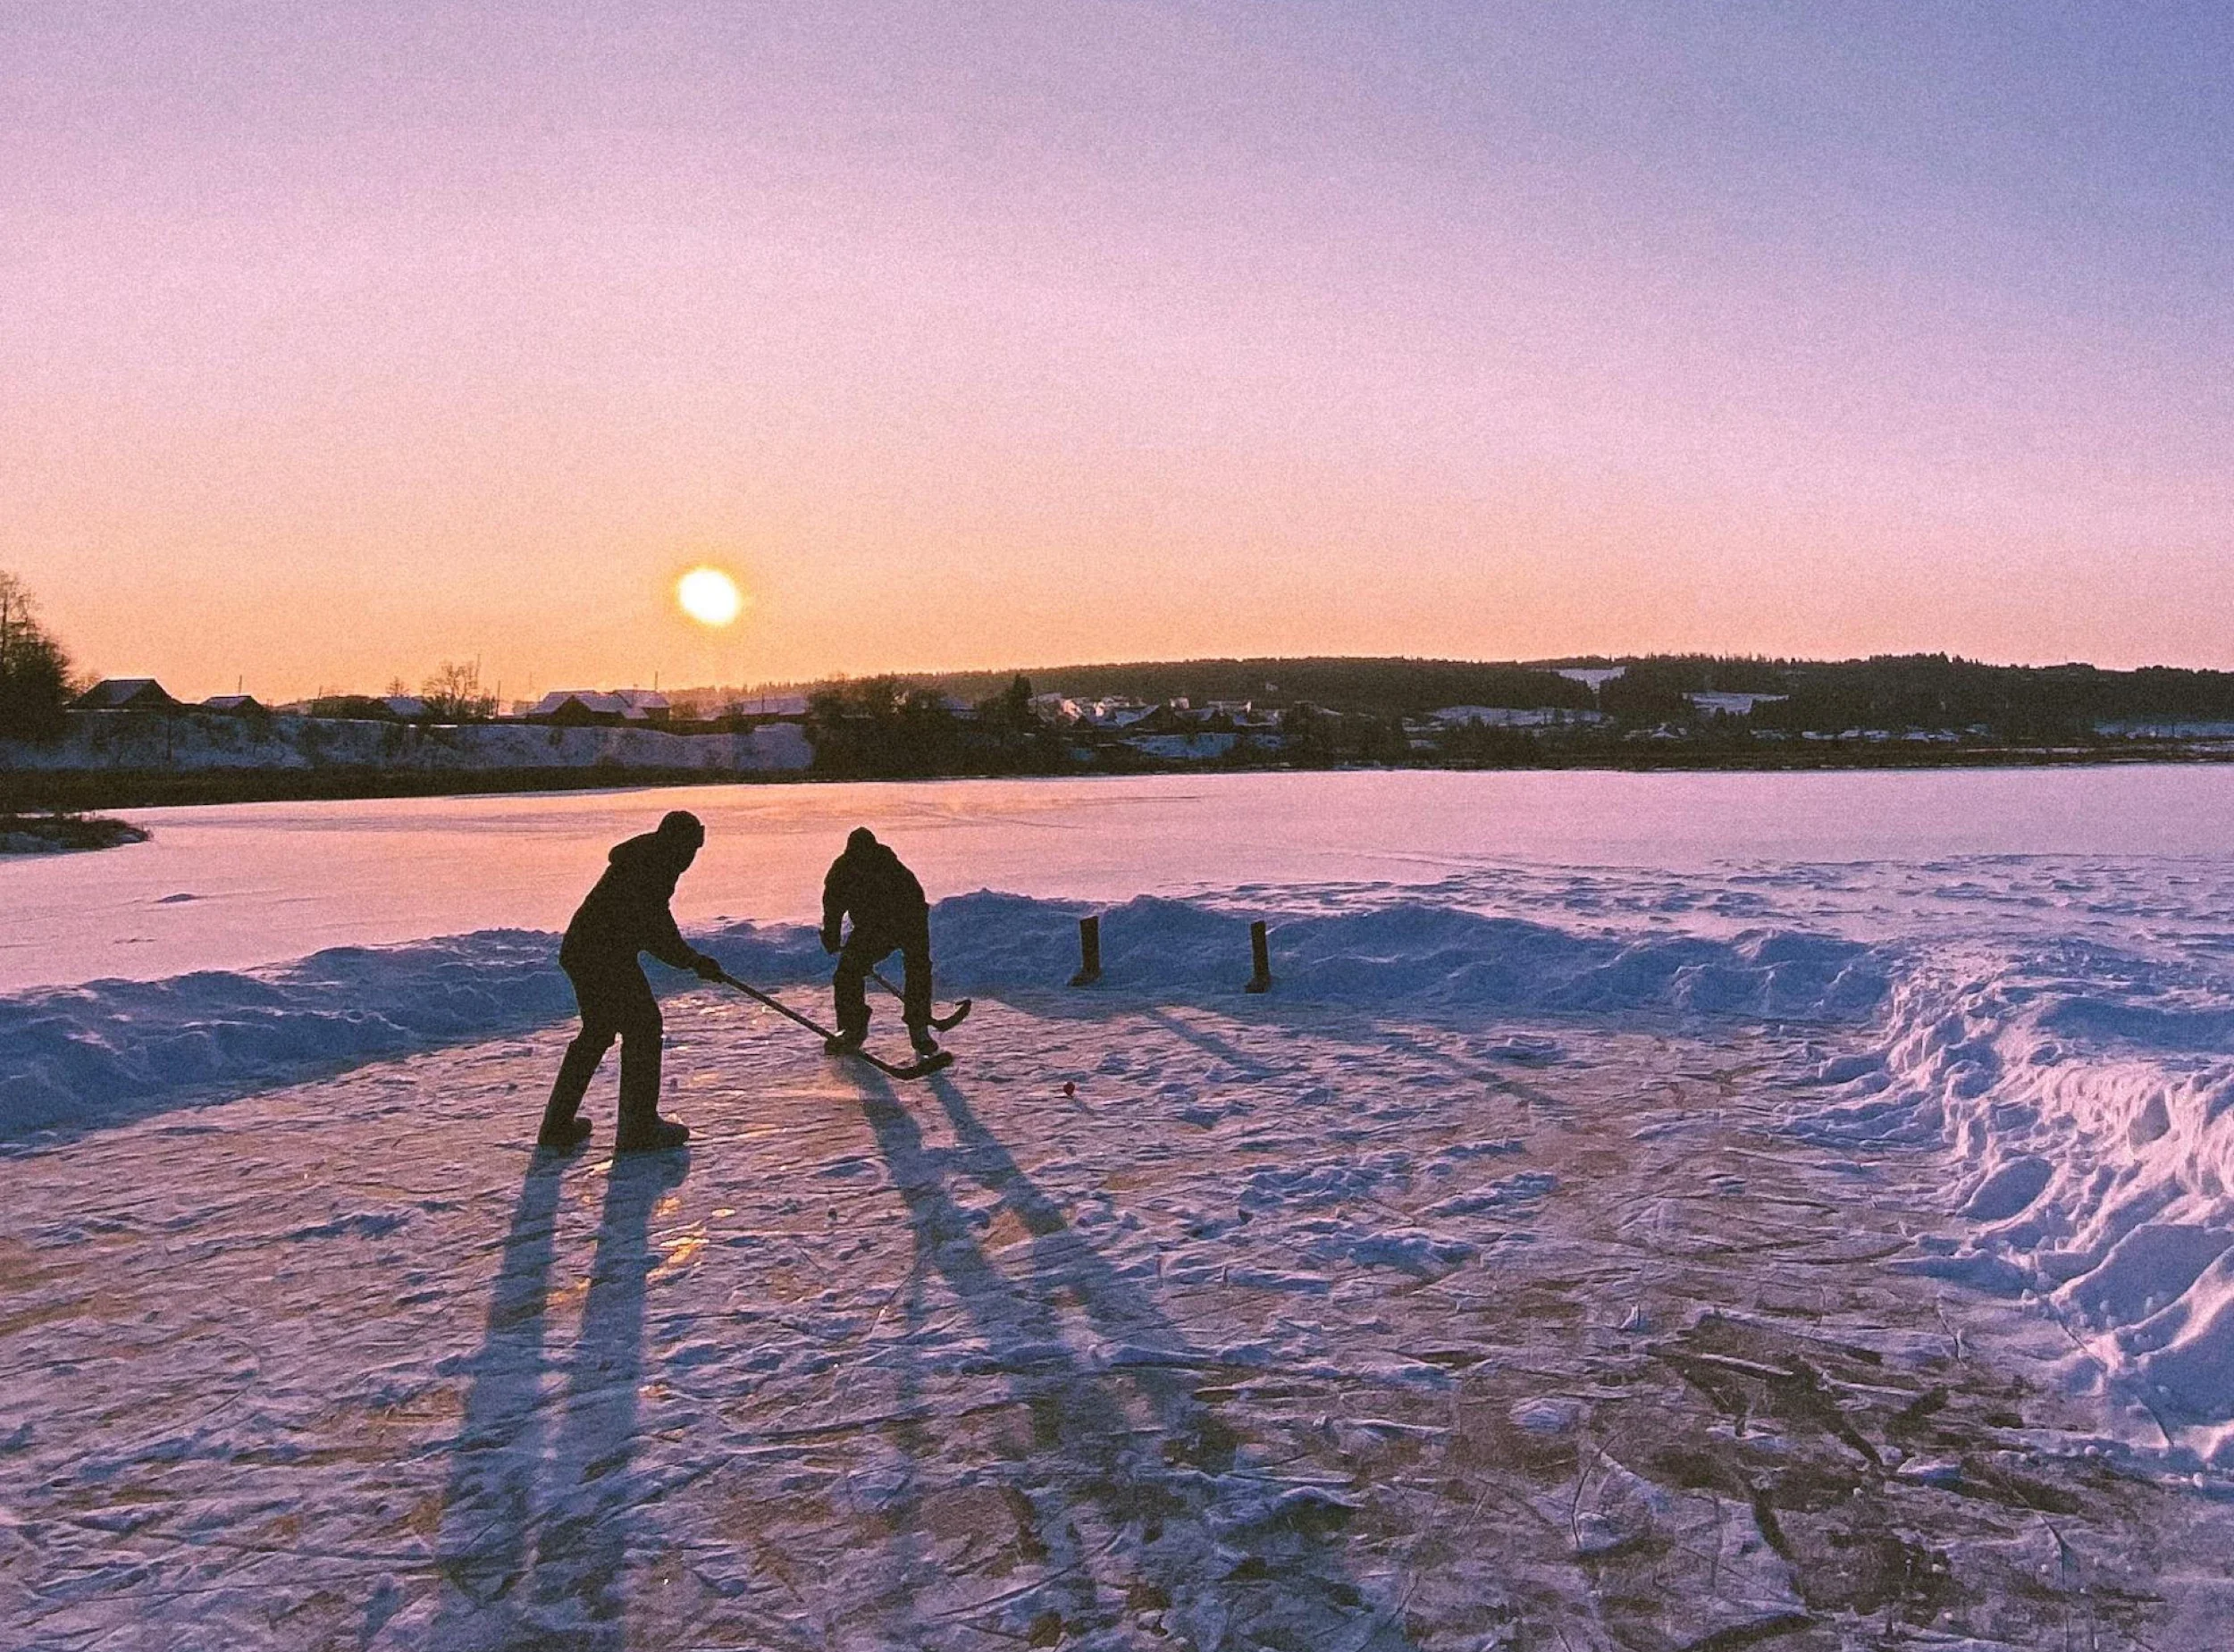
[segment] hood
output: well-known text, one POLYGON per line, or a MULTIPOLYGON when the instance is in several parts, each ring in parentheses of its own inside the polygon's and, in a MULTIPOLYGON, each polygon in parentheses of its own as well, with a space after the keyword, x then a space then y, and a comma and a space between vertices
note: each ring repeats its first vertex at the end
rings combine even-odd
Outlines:
POLYGON ((679 851, 676 844, 654 834, 647 834, 623 842, 609 851, 609 863, 633 872, 678 873, 691 859, 679 851))

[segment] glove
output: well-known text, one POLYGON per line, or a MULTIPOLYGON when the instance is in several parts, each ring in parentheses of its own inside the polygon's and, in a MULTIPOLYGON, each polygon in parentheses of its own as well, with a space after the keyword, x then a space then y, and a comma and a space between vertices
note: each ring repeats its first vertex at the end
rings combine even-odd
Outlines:
POLYGON ((718 960, 708 955, 699 954, 691 967, 701 979, 711 982, 720 979, 726 973, 724 968, 718 960))

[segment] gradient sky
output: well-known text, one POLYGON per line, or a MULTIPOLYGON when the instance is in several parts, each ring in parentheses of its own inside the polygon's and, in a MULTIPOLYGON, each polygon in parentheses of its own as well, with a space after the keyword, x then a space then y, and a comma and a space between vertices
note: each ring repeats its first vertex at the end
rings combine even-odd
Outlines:
POLYGON ((1528 657, 1684 648, 1827 655, 1940 648, 1995 660, 2234 663, 2234 6, 2129 0, 1629 0, 1449 4, 386 4, 0 3, 0 549, 88 670, 160 675, 177 692, 372 687, 474 655, 510 695, 558 684, 765 680, 845 672, 1261 651, 1528 657), (672 579, 701 560, 733 567, 755 595, 743 621, 712 636, 676 614, 672 579))

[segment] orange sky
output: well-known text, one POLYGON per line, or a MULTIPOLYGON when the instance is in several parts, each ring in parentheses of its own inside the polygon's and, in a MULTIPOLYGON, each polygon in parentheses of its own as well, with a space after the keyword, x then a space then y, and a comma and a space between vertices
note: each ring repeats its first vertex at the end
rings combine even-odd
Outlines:
POLYGON ((1821 655, 1938 648, 1992 658, 2232 666, 2234 215, 2229 26, 2207 6, 2016 21, 1881 4, 1804 20, 1750 5, 835 6, 796 14, 693 4, 568 7, 566 21, 499 21, 483 7, 82 8, 35 0, 0 14, 0 562, 27 578, 85 668, 158 675, 181 694, 374 687, 474 656, 510 696, 539 688, 1208 654, 1332 652, 1508 657, 1690 648, 1821 655), (755 598, 743 621, 710 634, 676 613, 673 578, 701 561, 733 568, 755 598))

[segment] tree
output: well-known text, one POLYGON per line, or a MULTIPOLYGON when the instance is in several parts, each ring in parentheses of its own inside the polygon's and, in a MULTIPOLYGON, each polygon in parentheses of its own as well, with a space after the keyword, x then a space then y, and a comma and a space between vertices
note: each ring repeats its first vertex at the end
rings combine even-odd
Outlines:
POLYGON ((456 663, 445 660, 436 673, 425 680, 421 692, 429 714, 435 721, 453 723, 487 718, 494 715, 497 704, 494 695, 483 692, 480 680, 478 661, 456 663))
POLYGON ((1017 674, 1003 692, 978 702, 976 709, 980 723, 988 729, 1004 734, 1020 734, 1037 731, 1038 721, 1031 708, 1032 688, 1028 677, 1017 674))
POLYGON ((16 576, 0 570, 0 736, 37 739, 53 738, 63 729, 63 711, 71 696, 72 684, 70 660, 62 647, 40 625, 30 593, 16 576))
POLYGON ((890 675, 820 685, 810 693, 806 725, 817 772, 851 777, 910 777, 958 772, 956 722, 938 694, 890 675))
POLYGON ((1281 713, 1279 722, 1283 754, 1299 767, 1324 767, 1336 759, 1335 738, 1339 725, 1337 719, 1317 707, 1300 701, 1281 713))

